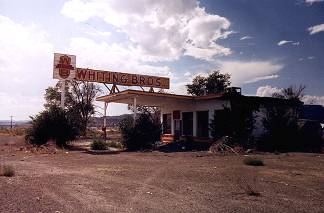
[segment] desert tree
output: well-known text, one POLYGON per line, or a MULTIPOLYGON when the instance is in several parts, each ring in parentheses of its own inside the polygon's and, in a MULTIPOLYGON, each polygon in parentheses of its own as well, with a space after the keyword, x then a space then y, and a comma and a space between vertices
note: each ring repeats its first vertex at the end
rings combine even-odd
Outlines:
MULTIPOLYGON (((65 109, 69 117, 74 124, 79 129, 81 134, 86 135, 86 128, 88 123, 91 116, 95 114, 95 107, 94 103, 96 95, 101 91, 100 87, 93 83, 88 82, 66 81, 66 90, 65 92, 66 96, 65 109)), ((54 105, 59 106, 61 102, 61 82, 59 82, 53 87, 47 87, 45 94, 45 108, 48 108, 54 105)))
POLYGON ((227 73, 223 74, 218 70, 212 72, 206 77, 204 77, 200 75, 196 76, 192 81, 192 83, 186 85, 188 94, 190 94, 196 96, 200 96, 206 94, 213 94, 221 92, 224 92, 227 87, 231 85, 230 78, 230 74, 227 73))

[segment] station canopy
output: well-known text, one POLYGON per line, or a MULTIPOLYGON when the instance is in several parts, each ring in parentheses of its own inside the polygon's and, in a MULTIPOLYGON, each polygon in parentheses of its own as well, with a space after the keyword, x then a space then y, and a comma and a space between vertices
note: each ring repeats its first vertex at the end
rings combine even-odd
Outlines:
POLYGON ((222 98, 223 94, 217 94, 202 96, 198 96, 180 95, 167 93, 151 92, 135 90, 126 90, 120 92, 103 96, 96 98, 96 100, 108 103, 112 103, 133 104, 136 97, 136 102, 141 105, 147 106, 164 107, 170 106, 170 104, 174 104, 176 101, 178 104, 180 100, 181 104, 188 105, 194 104, 197 100, 206 100, 218 98, 222 98))

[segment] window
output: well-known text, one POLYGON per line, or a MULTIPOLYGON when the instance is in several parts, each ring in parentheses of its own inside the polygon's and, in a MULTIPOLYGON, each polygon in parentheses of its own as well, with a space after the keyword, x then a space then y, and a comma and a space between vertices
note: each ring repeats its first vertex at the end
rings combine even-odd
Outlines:
POLYGON ((163 114, 163 123, 162 121, 163 129, 163 134, 171 134, 171 114, 163 114))
POLYGON ((193 112, 183 112, 182 114, 183 130, 182 134, 188 136, 192 136, 193 134, 193 112))
POLYGON ((209 137, 209 118, 208 111, 197 111, 197 136, 200 137, 209 137))

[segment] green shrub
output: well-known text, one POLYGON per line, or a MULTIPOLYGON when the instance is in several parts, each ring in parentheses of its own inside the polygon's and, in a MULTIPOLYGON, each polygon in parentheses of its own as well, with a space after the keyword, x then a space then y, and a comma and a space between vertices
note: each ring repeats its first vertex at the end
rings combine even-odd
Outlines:
POLYGON ((254 166, 264 166, 264 164, 262 160, 255 157, 246 157, 243 161, 243 162, 245 165, 254 166))
POLYGON ((103 140, 94 140, 91 144, 91 149, 94 150, 106 150, 108 149, 108 145, 107 142, 106 142, 103 140))
POLYGON ((15 175, 15 171, 13 166, 9 165, 5 165, 1 168, 0 175, 2 175, 7 177, 11 177, 15 175))
POLYGON ((123 144, 128 150, 132 150, 151 149, 156 142, 160 140, 161 128, 161 124, 158 118, 147 111, 140 114, 139 115, 134 124, 133 117, 128 117, 122 120, 119 125, 122 134, 123 144))
POLYGON ((53 106, 48 109, 40 113, 34 117, 32 117, 32 126, 27 130, 26 139, 29 143, 37 145, 41 145, 46 143, 50 140, 55 140, 57 145, 61 146, 66 145, 67 141, 75 139, 77 133, 77 129, 73 127, 71 121, 68 117, 66 112, 57 106, 53 106))

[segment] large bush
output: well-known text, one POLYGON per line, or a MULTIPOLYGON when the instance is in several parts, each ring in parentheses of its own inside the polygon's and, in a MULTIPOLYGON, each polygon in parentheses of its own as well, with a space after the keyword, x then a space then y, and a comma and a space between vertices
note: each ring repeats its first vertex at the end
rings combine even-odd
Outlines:
POLYGON ((37 145, 41 145, 46 143, 50 140, 55 140, 57 145, 62 146, 66 145, 66 142, 74 139, 77 133, 77 129, 73 127, 72 123, 68 116, 66 112, 60 108, 56 106, 51 106, 46 110, 40 113, 34 117, 32 117, 32 126, 27 130, 26 139, 29 143, 37 145))
POLYGON ((238 94, 227 94, 230 100, 231 107, 224 106, 224 110, 216 110, 210 124, 210 129, 212 137, 216 141, 224 136, 230 136, 231 138, 229 145, 237 145, 241 146, 246 149, 250 148, 254 148, 253 138, 251 134, 255 123, 255 119, 253 113, 258 110, 259 106, 256 102, 251 99, 245 97, 238 94))
POLYGON ((91 144, 91 149, 94 150, 106 150, 108 149, 108 145, 106 141, 102 140, 98 139, 100 140, 94 140, 91 144))
POLYGON ((161 128, 161 123, 157 117, 148 112, 140 113, 134 124, 133 118, 129 116, 122 120, 119 125, 122 135, 123 141, 123 145, 129 150, 151 149, 156 142, 160 140, 161 128))
POLYGON ((275 107, 267 108, 267 113, 265 118, 263 122, 265 129, 265 133, 261 139, 258 143, 258 149, 265 151, 281 151, 285 152, 292 151, 319 152, 321 149, 322 144, 321 139, 321 127, 319 122, 313 121, 308 121, 298 120, 296 112, 294 108, 287 107, 283 106, 279 106, 275 107))

